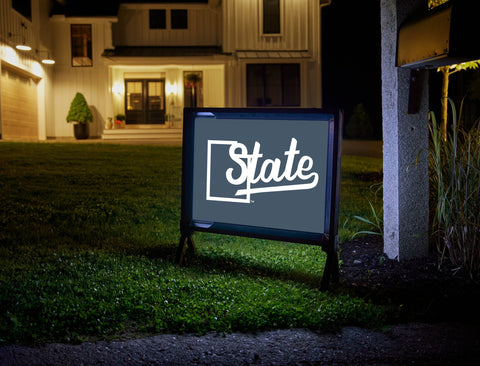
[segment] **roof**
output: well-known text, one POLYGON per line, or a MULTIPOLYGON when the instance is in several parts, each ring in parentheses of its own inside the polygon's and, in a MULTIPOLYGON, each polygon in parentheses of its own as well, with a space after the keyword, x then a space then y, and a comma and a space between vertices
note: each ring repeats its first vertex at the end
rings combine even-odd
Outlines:
POLYGON ((288 50, 266 51, 249 51, 243 50, 241 51, 237 51, 238 58, 243 59, 294 59, 311 58, 312 56, 309 51, 303 50, 305 51, 288 50))
POLYGON ((183 57, 206 56, 210 56, 223 54, 220 46, 180 46, 176 47, 170 46, 118 46, 111 50, 105 50, 103 54, 104 57, 183 57))
POLYGON ((208 0, 121 0, 122 3, 148 3, 167 4, 165 3, 172 4, 180 4, 201 3, 208 3, 208 0))
POLYGON ((54 0, 51 15, 64 15, 67 17, 80 17, 84 16, 89 17, 118 16, 119 5, 122 3, 137 3, 176 4, 208 3, 208 0, 54 0))
POLYGON ((104 17, 117 16, 120 4, 120 0, 54 0, 51 12, 51 15, 64 15, 67 17, 104 17))

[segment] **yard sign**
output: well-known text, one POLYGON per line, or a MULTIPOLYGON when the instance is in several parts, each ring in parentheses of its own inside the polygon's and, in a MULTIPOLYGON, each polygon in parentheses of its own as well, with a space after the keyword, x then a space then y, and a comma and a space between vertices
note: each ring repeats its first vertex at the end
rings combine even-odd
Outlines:
POLYGON ((181 238, 177 256, 177 261, 182 262, 186 245, 194 249, 191 235, 196 231, 202 231, 319 245, 327 252, 327 265, 322 282, 323 287, 327 287, 330 276, 338 279, 337 238, 339 187, 341 115, 318 109, 248 109, 185 108, 184 113, 181 238))

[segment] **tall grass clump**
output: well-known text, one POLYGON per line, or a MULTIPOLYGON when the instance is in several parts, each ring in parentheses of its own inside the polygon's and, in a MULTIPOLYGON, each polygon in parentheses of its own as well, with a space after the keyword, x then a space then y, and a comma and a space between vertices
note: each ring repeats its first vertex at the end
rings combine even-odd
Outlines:
MULTIPOLYGON (((434 113, 430 112, 430 122, 431 144, 429 158, 431 172, 430 179, 431 188, 434 205, 433 231, 440 258, 439 265, 443 264, 445 260, 449 260, 454 264, 466 270, 472 278, 478 278, 480 273, 480 127, 477 122, 468 132, 461 124, 461 120, 457 116, 455 105, 450 101, 453 119, 453 125, 445 141, 442 137, 442 131, 436 120, 434 113)), ((462 108, 460 108, 459 116, 461 116, 462 108)))

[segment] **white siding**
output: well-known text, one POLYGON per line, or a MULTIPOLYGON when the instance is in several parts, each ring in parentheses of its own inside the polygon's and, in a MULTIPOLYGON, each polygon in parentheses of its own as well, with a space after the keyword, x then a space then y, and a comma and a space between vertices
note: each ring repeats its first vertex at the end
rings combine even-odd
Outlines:
POLYGON ((207 69, 203 71, 204 77, 203 85, 204 85, 203 93, 204 97, 204 107, 225 107, 225 90, 224 71, 223 67, 212 69, 207 69))
POLYGON ((237 50, 308 50, 310 46, 309 24, 313 17, 311 17, 311 0, 281 0, 282 11, 281 22, 282 31, 280 35, 263 35, 261 27, 261 8, 262 0, 244 0, 240 1, 232 0, 224 0, 224 20, 223 22, 225 30, 224 49, 227 52, 233 52, 237 50))
POLYGON ((170 29, 170 18, 169 11, 172 7, 162 7, 152 3, 150 7, 142 6, 133 7, 122 5, 119 11, 118 18, 118 23, 113 25, 113 38, 115 46, 211 46, 220 44, 220 14, 206 5, 193 7, 180 4, 173 7, 174 9, 188 9, 188 29, 175 30, 170 29), (167 29, 149 29, 149 12, 150 8, 155 9, 166 9, 167 17, 167 29))
POLYGON ((56 60, 54 78, 54 116, 55 122, 54 137, 73 137, 73 126, 65 121, 72 100, 77 92, 81 92, 85 96, 94 116, 94 121, 90 126, 90 136, 100 136, 108 117, 107 113, 111 110, 111 100, 108 79, 108 68, 101 56, 109 42, 108 31, 108 20, 86 19, 60 20, 54 22, 54 43, 63 47, 56 47, 54 56, 56 60), (92 51, 93 67, 71 67, 70 28, 71 24, 92 24, 92 51))
POLYGON ((320 56, 321 39, 320 35, 321 21, 321 0, 280 0, 281 6, 281 29, 280 34, 270 35, 263 34, 262 23, 262 0, 223 0, 223 51, 238 56, 226 65, 226 106, 246 107, 246 66, 251 63, 298 63, 301 68, 301 107, 321 107, 321 61, 320 56))

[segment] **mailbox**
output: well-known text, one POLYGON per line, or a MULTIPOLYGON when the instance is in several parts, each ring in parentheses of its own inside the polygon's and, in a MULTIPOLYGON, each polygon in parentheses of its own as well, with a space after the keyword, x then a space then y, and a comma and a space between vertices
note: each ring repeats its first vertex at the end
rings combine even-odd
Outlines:
POLYGON ((480 42, 476 41, 478 33, 478 14, 475 9, 476 1, 462 0, 450 2, 431 11, 425 16, 407 21, 399 28, 397 47, 397 66, 411 68, 435 68, 480 59, 480 42))

